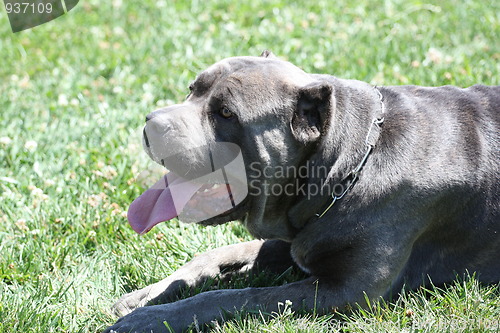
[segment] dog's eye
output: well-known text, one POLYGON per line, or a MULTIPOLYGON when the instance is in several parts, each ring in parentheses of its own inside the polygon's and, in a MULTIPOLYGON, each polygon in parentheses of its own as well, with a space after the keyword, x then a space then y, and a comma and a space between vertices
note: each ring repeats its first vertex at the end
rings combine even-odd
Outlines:
POLYGON ((228 119, 232 117, 233 117, 234 113, 227 108, 225 107, 220 110, 220 115, 225 118, 228 119))

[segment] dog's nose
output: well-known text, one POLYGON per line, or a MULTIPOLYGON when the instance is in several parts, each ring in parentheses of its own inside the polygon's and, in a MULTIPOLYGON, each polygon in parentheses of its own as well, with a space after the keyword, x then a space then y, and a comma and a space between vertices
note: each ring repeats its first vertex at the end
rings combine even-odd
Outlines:
POLYGON ((150 113, 146 117, 146 123, 143 130, 143 135, 144 143, 147 148, 150 148, 151 146, 160 147, 162 146, 166 135, 170 133, 173 128, 173 122, 172 115, 167 113, 165 109, 161 109, 150 113))
POLYGON ((146 121, 147 122, 151 120, 157 116, 158 116, 158 111, 153 111, 155 112, 152 112, 145 116, 147 117, 145 119, 146 121))
POLYGON ((146 116, 146 122, 147 122, 158 116, 166 113, 168 109, 169 108, 162 108, 164 109, 159 109, 154 111, 150 113, 146 116))
POLYGON ((185 111, 189 109, 182 105, 175 105, 169 107, 156 110, 150 113, 146 117, 146 123, 145 130, 147 133, 147 135, 150 139, 154 136, 163 137, 167 133, 175 129, 179 130, 179 127, 183 127, 187 126, 186 112, 185 111))

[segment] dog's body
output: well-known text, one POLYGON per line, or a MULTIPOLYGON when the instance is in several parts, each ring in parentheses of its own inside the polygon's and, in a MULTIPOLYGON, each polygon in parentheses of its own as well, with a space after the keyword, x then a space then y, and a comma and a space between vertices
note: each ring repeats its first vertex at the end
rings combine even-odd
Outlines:
MULTIPOLYGON (((475 86, 465 89, 450 87, 428 88, 409 86, 375 88, 363 82, 339 79, 331 76, 308 74, 289 63, 277 59, 267 52, 263 57, 242 57, 223 60, 202 73, 194 83, 187 101, 171 108, 186 108, 185 114, 177 118, 168 116, 170 108, 154 112, 166 116, 161 120, 152 116, 146 127, 152 126, 164 143, 174 147, 197 147, 199 136, 210 142, 226 141, 235 143, 240 147, 246 164, 249 184, 262 191, 264 177, 268 186, 288 186, 297 195, 252 194, 229 212, 202 222, 206 224, 217 224, 240 218, 258 240, 217 249, 201 255, 161 282, 124 296, 114 307, 123 317, 107 332, 168 332, 162 321, 167 321, 178 332, 196 320, 202 324, 221 317, 221 311, 264 308, 268 311, 276 311, 278 302, 291 301, 294 308, 316 309, 323 312, 357 302, 364 303, 364 292, 370 299, 397 295, 404 286, 415 288, 431 279, 434 284, 450 283, 459 273, 476 272, 479 279, 490 284, 500 281, 500 180, 500 87, 475 86), (181 286, 194 287, 209 278, 250 271, 255 268, 281 271, 295 263, 311 276, 307 279, 277 287, 209 291, 177 302, 141 307, 173 300, 181 286), (307 168, 308 177, 276 175, 277 166, 307 168), (348 190, 329 208, 336 184, 348 190), (329 184, 330 191, 311 194, 298 189, 323 189, 329 184), (313 168, 325 167, 329 174, 322 176, 315 175, 313 168), (351 184, 349 172, 358 167, 357 182, 351 184), (374 120, 385 120, 380 131, 374 120), (367 143, 376 145, 373 150, 367 149, 367 143)), ((185 156, 186 163, 195 163, 194 156, 185 156)), ((155 159, 155 147, 153 143, 150 154, 155 159)))

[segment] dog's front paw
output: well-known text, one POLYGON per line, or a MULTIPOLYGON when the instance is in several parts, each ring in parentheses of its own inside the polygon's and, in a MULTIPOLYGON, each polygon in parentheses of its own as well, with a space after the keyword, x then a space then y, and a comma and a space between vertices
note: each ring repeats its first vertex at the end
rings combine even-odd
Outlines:
POLYGON ((118 316, 124 316, 130 313, 136 309, 148 305, 153 305, 171 302, 176 299, 176 295, 188 284, 182 279, 175 278, 175 275, 139 290, 124 295, 113 305, 112 309, 113 313, 118 316))
POLYGON ((171 310, 168 305, 159 305, 157 306, 150 306, 139 308, 121 318, 112 326, 107 328, 103 333, 161 333, 180 332, 190 324, 184 323, 186 325, 182 325, 182 320, 177 320, 171 310), (168 320, 174 320, 174 326, 170 321, 167 325, 168 320), (179 325, 175 325, 176 322, 179 325))
POLYGON ((124 295, 112 306, 112 310, 115 315, 119 317, 125 316, 133 311, 138 308, 142 307, 146 305, 150 298, 151 291, 149 289, 151 288, 143 288, 145 289, 138 290, 124 295))

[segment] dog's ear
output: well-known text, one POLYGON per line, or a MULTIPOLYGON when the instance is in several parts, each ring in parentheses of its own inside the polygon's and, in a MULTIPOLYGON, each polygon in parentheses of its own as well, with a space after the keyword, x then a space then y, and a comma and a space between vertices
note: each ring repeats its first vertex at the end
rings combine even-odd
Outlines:
POLYGON ((291 125, 292 132, 297 141, 303 144, 307 144, 315 141, 321 136, 321 132, 325 129, 328 120, 330 116, 330 111, 333 87, 329 84, 325 82, 315 82, 299 89, 296 108, 292 118, 291 125))
POLYGON ((266 49, 266 50, 263 51, 260 56, 261 57, 272 59, 277 59, 277 57, 270 51, 266 49))

